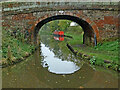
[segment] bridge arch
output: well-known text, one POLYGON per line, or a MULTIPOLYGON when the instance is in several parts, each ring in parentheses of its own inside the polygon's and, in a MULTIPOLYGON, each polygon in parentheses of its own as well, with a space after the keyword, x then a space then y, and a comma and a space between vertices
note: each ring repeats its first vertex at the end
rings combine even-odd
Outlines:
POLYGON ((42 20, 39 20, 39 22, 37 21, 38 22, 35 27, 34 30, 34 41, 38 40, 37 39, 37 35, 41 27, 45 24, 51 21, 56 20, 64 20, 62 19, 66 20, 64 19, 69 20, 70 20, 75 22, 81 26, 84 32, 83 39, 83 44, 90 45, 97 45, 97 41, 96 34, 91 25, 86 21, 81 18, 75 17, 77 16, 65 15, 56 15, 54 16, 48 17, 42 20))

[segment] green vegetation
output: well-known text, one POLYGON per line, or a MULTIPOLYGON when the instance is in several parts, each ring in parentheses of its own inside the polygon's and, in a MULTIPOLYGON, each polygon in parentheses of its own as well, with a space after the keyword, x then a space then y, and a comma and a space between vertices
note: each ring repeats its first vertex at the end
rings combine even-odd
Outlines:
POLYGON ((112 68, 116 70, 120 69, 119 67, 118 56, 118 40, 115 41, 105 42, 102 44, 98 44, 98 46, 94 47, 83 47, 85 48, 81 47, 75 47, 73 48, 79 52, 92 56, 91 60, 90 61, 91 64, 102 66, 108 67, 112 68), (104 63, 107 62, 109 63, 104 63))
POLYGON ((102 44, 100 43, 98 43, 98 45, 94 47, 92 46, 87 46, 83 45, 83 35, 84 33, 81 27, 79 26, 73 26, 71 27, 70 25, 71 21, 65 20, 54 20, 56 21, 52 21, 43 26, 44 27, 41 29, 46 29, 42 31, 51 33, 55 31, 55 30, 64 31, 64 34, 67 36, 72 36, 72 38, 69 38, 65 37, 65 40, 62 42, 68 43, 73 47, 75 51, 82 54, 83 56, 86 55, 90 57, 92 58, 89 60, 92 65, 104 66, 105 67, 111 68, 115 70, 120 70, 118 59, 118 40, 110 41, 112 40, 102 42, 102 44), (46 30, 47 30, 48 31, 44 31, 46 30))
POLYGON ((12 61, 16 61, 16 60, 21 58, 21 60, 24 56, 28 56, 34 49, 34 46, 21 41, 17 39, 12 36, 11 36, 9 32, 5 30, 3 30, 2 33, 2 64, 12 64, 12 61))
POLYGON ((65 36, 65 40, 72 45, 81 44, 83 43, 83 35, 84 33, 81 27, 82 26, 72 26, 71 28, 70 23, 73 21, 67 20, 56 20, 52 21, 44 25, 41 29, 40 34, 43 35, 50 35, 56 30, 60 31, 64 31, 64 35, 69 36, 73 37, 71 38, 73 39, 66 37, 65 36))
POLYGON ((66 31, 65 35, 70 36, 72 36, 72 39, 70 39, 69 38, 68 43, 72 45, 82 44, 83 42, 83 35, 84 33, 81 27, 80 26, 76 26, 70 27, 69 25, 67 32, 66 31))
POLYGON ((53 51, 55 55, 55 57, 60 57, 58 58, 62 60, 65 61, 63 60, 67 61, 71 61, 77 63, 75 64, 81 67, 82 64, 83 66, 84 60, 81 59, 81 61, 76 61, 78 60, 75 61, 76 58, 80 58, 79 59, 81 58, 79 57, 74 56, 72 52, 70 51, 66 45, 66 41, 61 41, 63 42, 57 41, 55 41, 53 37, 51 37, 48 35, 40 35, 41 41, 43 43, 48 47, 49 47, 49 49, 53 51))

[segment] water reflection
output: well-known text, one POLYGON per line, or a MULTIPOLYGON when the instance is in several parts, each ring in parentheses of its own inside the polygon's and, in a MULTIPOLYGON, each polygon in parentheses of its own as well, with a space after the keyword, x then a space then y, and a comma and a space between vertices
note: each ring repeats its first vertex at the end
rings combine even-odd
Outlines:
POLYGON ((54 38, 55 40, 64 41, 64 32, 63 31, 59 31, 55 30, 53 33, 54 38))
POLYGON ((54 39, 60 41, 64 41, 64 36, 62 36, 54 35, 54 39))
POLYGON ((42 62, 43 67, 48 67, 48 70, 53 73, 60 74, 69 74, 73 73, 78 70, 81 68, 79 67, 73 62, 59 59, 58 57, 55 57, 54 53, 51 51, 50 51, 48 47, 44 47, 46 46, 42 43, 41 42, 41 47, 42 55, 45 57, 43 61, 42 62))
POLYGON ((42 36, 41 34, 41 45, 37 51, 31 56, 26 60, 13 66, 5 68, 2 71, 2 87, 5 88, 80 88, 81 86, 85 88, 114 88, 118 87, 118 81, 117 74, 116 72, 111 70, 107 70, 103 68, 95 68, 93 69, 90 65, 75 57, 67 47, 63 40, 63 42, 59 42, 53 39, 53 36, 47 35, 49 36, 42 36), (73 74, 68 74, 68 73, 72 73, 73 74))
POLYGON ((73 37, 72 36, 64 35, 53 34, 54 39, 60 41, 64 41, 66 37, 67 38, 73 39, 73 37))

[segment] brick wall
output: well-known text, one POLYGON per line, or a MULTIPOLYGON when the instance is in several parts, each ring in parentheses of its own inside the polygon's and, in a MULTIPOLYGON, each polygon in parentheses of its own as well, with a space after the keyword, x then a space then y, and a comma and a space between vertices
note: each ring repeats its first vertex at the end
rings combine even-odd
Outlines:
MULTIPOLYGON (((58 15, 68 15, 77 17, 82 19, 89 23, 89 24, 93 29, 96 34, 98 42, 103 40, 106 39, 110 38, 117 37, 118 26, 118 13, 117 8, 118 10, 117 4, 115 5, 100 5, 92 4, 86 3, 88 4, 74 3, 59 3, 61 2, 55 3, 45 3, 36 2, 32 3, 9 3, 3 4, 2 24, 3 27, 8 27, 7 29, 15 30, 18 29, 22 32, 28 31, 29 33, 33 34, 35 27, 39 22, 47 18, 58 15)), ((30 36, 32 37, 34 35, 30 36)))

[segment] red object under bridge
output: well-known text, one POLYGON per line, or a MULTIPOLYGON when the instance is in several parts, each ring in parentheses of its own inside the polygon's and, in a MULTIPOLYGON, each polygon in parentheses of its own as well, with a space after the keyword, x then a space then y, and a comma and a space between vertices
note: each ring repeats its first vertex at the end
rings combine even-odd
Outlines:
POLYGON ((55 41, 56 40, 63 41, 64 39, 64 32, 62 31, 54 31, 53 33, 55 41))

